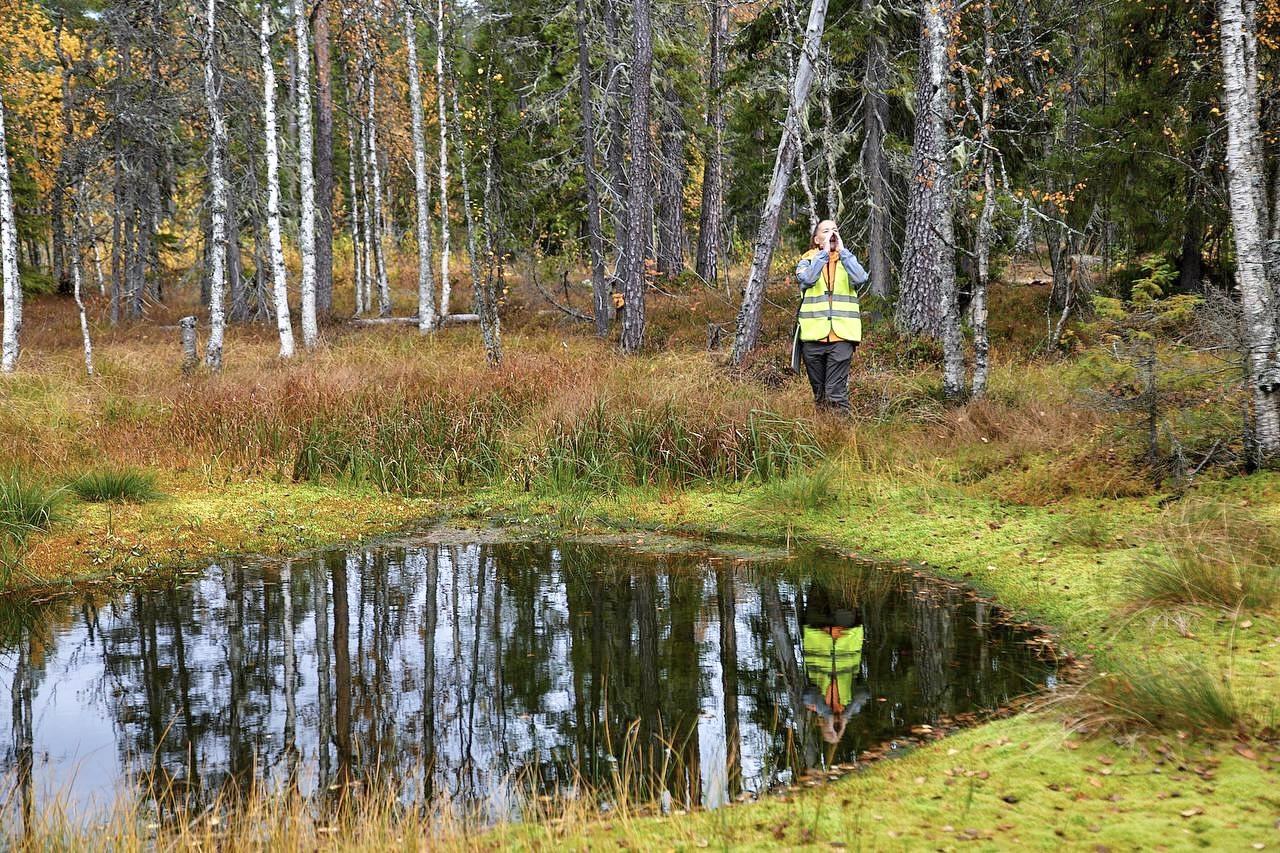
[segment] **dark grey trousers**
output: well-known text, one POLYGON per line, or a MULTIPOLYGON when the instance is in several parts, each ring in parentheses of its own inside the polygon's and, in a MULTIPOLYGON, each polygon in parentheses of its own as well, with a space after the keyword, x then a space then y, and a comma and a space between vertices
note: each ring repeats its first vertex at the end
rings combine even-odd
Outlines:
POLYGON ((831 342, 805 341, 802 345, 802 357, 814 395, 815 401, 819 408, 829 408, 844 413, 849 413, 848 381, 851 360, 856 344, 846 341, 831 342))

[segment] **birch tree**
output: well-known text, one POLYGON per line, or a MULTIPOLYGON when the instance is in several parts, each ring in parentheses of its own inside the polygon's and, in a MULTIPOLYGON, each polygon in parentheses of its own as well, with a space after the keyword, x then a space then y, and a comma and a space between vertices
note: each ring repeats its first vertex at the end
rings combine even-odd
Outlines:
POLYGON ((991 0, 983 0, 983 57, 981 75, 981 104, 979 118, 980 161, 982 165, 982 205, 977 224, 975 240, 976 275, 971 302, 971 313, 974 342, 974 366, 970 395, 977 400, 985 396, 989 370, 989 346, 987 297, 989 284, 990 254, 995 206, 994 155, 991 132, 994 80, 993 65, 995 57, 993 38, 995 23, 991 0))
POLYGON ((800 121, 814 77, 814 67, 820 48, 828 0, 812 0, 801 53, 797 64, 786 116, 767 195, 763 207, 753 250, 753 257, 739 312, 730 363, 739 366, 756 344, 758 338, 765 287, 777 237, 781 212, 800 140, 800 121))
POLYGON ((919 60, 916 93, 916 116, 904 246, 896 317, 897 325, 904 332, 938 338, 946 333, 948 303, 955 285, 954 247, 950 239, 953 223, 952 176, 949 160, 949 132, 953 115, 949 91, 951 36, 951 0, 925 0, 920 25, 919 60))
POLYGON ((586 0, 576 0, 575 26, 577 39, 582 158, 587 208, 588 249, 591 262, 594 328, 597 336, 603 338, 608 334, 610 293, 605 278, 605 266, 601 214, 596 167, 596 144, 589 47, 587 31, 588 16, 586 0))
POLYGON ((276 80, 271 51, 271 3, 262 0, 260 7, 259 46, 263 79, 263 108, 267 181, 267 217, 270 264, 272 276, 272 288, 280 345, 280 358, 291 358, 295 350, 288 301, 286 274, 281 231, 278 137, 275 103, 276 80))
POLYGON ((317 314, 328 315, 332 309, 333 283, 333 212, 334 190, 333 161, 333 134, 334 110, 332 84, 332 63, 330 53, 330 30, 328 12, 328 0, 319 0, 315 3, 313 15, 314 25, 312 49, 315 61, 316 95, 315 160, 315 196, 317 227, 315 235, 316 281, 317 314))
MULTIPOLYGON (((407 49, 407 57, 414 165, 415 190, 417 211, 418 273, 418 326, 420 333, 430 331, 436 324, 436 311, 434 303, 434 284, 432 280, 432 255, 430 227, 430 207, 423 124, 423 112, 417 56, 416 22, 411 3, 406 1, 403 8, 404 33, 407 49)), ((379 277, 380 313, 389 313, 389 300, 384 295, 385 287, 381 270, 379 277)), ((447 279, 447 262, 441 262, 446 276, 442 289, 442 313, 447 311, 448 288, 447 279)), ((372 123, 373 105, 371 87, 370 92, 370 115, 372 123)), ((445 169, 442 161, 442 178, 445 169)))
POLYGON ((0 275, 3 279, 3 334, 0 343, 0 370, 8 374, 15 370, 19 354, 19 344, 22 296, 18 265, 17 231, 5 127, 5 91, 0 85, 0 275))
POLYGON ((294 0, 295 64, 298 90, 297 105, 298 139, 298 167, 300 179, 300 209, 299 250, 301 261, 300 291, 301 295, 301 320, 303 345, 310 350, 318 343, 316 275, 315 203, 316 193, 313 163, 313 139, 309 65, 310 55, 307 0, 294 0))
POLYGON ((445 48, 445 16, 443 0, 437 0, 436 17, 436 71, 439 142, 439 186, 441 229, 441 253, 440 268, 441 276, 439 309, 441 316, 447 316, 450 312, 451 283, 450 276, 450 246, 448 144, 446 105, 445 48))
MULTIPOLYGON (((391 314, 391 303, 385 256, 382 197, 381 170, 378 157, 376 97, 376 67, 367 52, 365 56, 367 96, 365 123, 366 167, 369 171, 370 181, 366 198, 366 210, 372 235, 372 246, 378 292, 379 316, 385 317, 391 314)), ((431 269, 428 238, 428 248, 426 266, 428 277, 431 269)), ((420 96, 414 100, 421 121, 420 96)), ((423 248, 420 239, 419 258, 421 268, 423 248)), ((422 171, 425 176, 425 154, 422 171)), ((419 124, 419 140, 421 131, 419 124)))
POLYGON ((89 324, 82 292, 83 284, 83 277, 81 260, 80 227, 83 185, 78 182, 77 184, 69 238, 70 260, 69 264, 73 295, 77 308, 82 338, 83 355, 87 376, 93 376, 95 372, 94 367, 92 343, 89 324))
POLYGON ((1280 454, 1280 366, 1276 358, 1276 295, 1268 283, 1266 175, 1258 87, 1256 18, 1254 0, 1219 0, 1218 7, 1225 111, 1228 134, 1226 149, 1230 213, 1236 251, 1236 273, 1244 317, 1245 354, 1252 399, 1252 437, 1257 462, 1266 462, 1280 454))
POLYGON ((621 346, 624 353, 635 353, 643 344, 645 325, 645 292, 647 284, 646 249, 651 228, 651 207, 645 190, 651 186, 650 130, 649 123, 653 52, 650 16, 652 0, 638 0, 634 3, 631 112, 629 128, 631 165, 628 182, 632 190, 628 203, 626 264, 622 287, 625 309, 622 323, 621 346))
POLYGON ((227 142, 227 134, 219 100, 215 62, 216 28, 216 0, 207 0, 205 10, 205 27, 201 39, 206 107, 210 121, 209 162, 211 193, 211 217, 209 254, 210 266, 210 334, 206 345, 205 362, 212 371, 220 371, 222 364, 225 317, 224 308, 225 268, 227 252, 226 225, 228 195, 224 165, 227 142))

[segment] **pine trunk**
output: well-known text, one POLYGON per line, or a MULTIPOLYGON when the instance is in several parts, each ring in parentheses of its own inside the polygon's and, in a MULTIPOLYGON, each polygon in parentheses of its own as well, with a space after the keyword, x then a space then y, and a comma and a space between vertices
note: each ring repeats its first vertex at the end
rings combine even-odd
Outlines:
POLYGON ((294 0, 294 20, 297 87, 298 157, 300 181, 300 214, 299 249, 301 260, 300 292, 301 296, 301 320, 303 343, 308 350, 314 348, 318 342, 316 276, 316 240, 315 236, 316 216, 315 206, 316 192, 313 164, 313 139, 309 66, 310 58, 307 0, 294 0))
POLYGON ((215 62, 216 28, 216 0, 207 0, 205 14, 205 30, 202 44, 206 106, 210 122, 209 161, 211 193, 210 264, 210 335, 206 345, 205 360, 208 367, 215 372, 221 370, 225 321, 224 311, 225 265, 227 252, 226 237, 227 190, 223 161, 226 150, 227 134, 219 100, 215 62))
POLYGON ((0 275, 3 279, 3 333, 0 339, 0 370, 9 374, 15 370, 19 354, 21 282, 19 278, 17 233, 5 127, 5 91, 0 86, 0 275))
POLYGON ((643 344, 645 325, 645 292, 647 285, 646 250, 651 230, 651 209, 647 198, 638 198, 651 184, 651 166, 649 137, 651 74, 653 56, 650 18, 651 0, 636 0, 634 4, 631 108, 629 128, 631 164, 628 185, 641 191, 633 194, 628 205, 626 266, 622 287, 625 309, 622 323, 621 346, 624 353, 635 353, 643 344))
POLYGON ((660 132, 660 150, 657 201, 658 216, 657 229, 657 269, 664 276, 675 276, 683 272, 685 235, 683 205, 683 195, 687 169, 685 157, 685 130, 678 97, 673 89, 667 92, 665 108, 666 113, 660 132))
POLYGON ((445 52, 445 16, 443 0, 437 0, 436 33, 436 72, 439 139, 439 190, 441 217, 441 250, 440 271, 441 275, 440 316, 447 316, 450 312, 451 284, 450 273, 450 227, 448 193, 449 189, 447 120, 445 91, 447 87, 444 58, 445 52))
MULTIPOLYGON (((409 80, 409 90, 414 156, 415 193, 417 208, 418 280, 418 329, 424 333, 434 328, 437 321, 434 297, 430 217, 429 184, 427 173, 420 82, 417 58, 416 24, 411 5, 406 3, 404 7, 404 24, 409 80)), ((389 304, 384 303, 382 280, 380 272, 380 312, 384 317, 389 311, 389 304)), ((447 287, 442 292, 442 314, 447 296, 447 287)), ((370 115, 374 114, 370 103, 370 115)))
POLYGON ((725 123, 722 92, 723 64, 723 45, 726 17, 722 0, 710 0, 709 43, 709 69, 707 99, 707 139, 705 148, 702 193, 696 263, 696 274, 714 286, 718 277, 718 264, 723 223, 723 155, 722 148, 725 123))
POLYGON ((948 138, 952 114, 949 86, 949 66, 952 43, 949 0, 926 1, 921 22, 919 67, 916 94, 917 107, 904 250, 901 265, 901 284, 896 315, 897 327, 909 334, 938 338, 944 335, 947 322, 948 288, 954 285, 954 248, 948 241, 953 216, 952 183, 948 138))
MULTIPOLYGON (((869 36, 863 84, 864 96, 862 115, 864 136, 860 157, 868 192, 868 268, 871 293, 885 300, 890 296, 891 274, 890 253, 892 236, 889 209, 889 164, 884 148, 888 110, 887 90, 889 82, 888 44, 881 25, 873 25, 869 36)), ((873 0, 863 0, 862 13, 870 19, 878 7, 873 0)))
POLYGON ((813 81, 815 60, 820 49, 828 0, 813 0, 806 28, 802 52, 798 62, 786 116, 768 192, 763 207, 753 251, 753 258, 739 313, 730 363, 736 366, 742 365, 748 353, 755 347, 759 333, 765 289, 779 226, 781 212, 799 144, 800 120, 813 81))
POLYGON ((1218 7, 1226 115, 1228 135, 1226 149, 1230 211, 1236 250, 1237 277, 1244 317, 1245 353, 1253 404, 1253 442, 1257 464, 1269 462, 1280 453, 1280 368, 1276 360, 1275 295, 1270 291, 1267 276, 1265 161, 1260 123, 1257 68, 1256 25, 1253 0, 1219 0, 1218 7))
POLYGON ((610 290, 606 282, 601 214, 596 167, 596 146, 589 49, 587 30, 588 13, 586 0, 576 0, 575 28, 577 37, 582 157, 587 208, 587 234, 592 273, 593 317, 596 335, 602 338, 608 335, 610 290))
POLYGON ((280 358, 290 358, 294 353, 294 342, 288 302, 286 272, 282 240, 280 197, 278 137, 275 97, 276 82, 270 44, 270 3, 262 0, 260 12, 259 46, 263 78, 263 103, 267 181, 267 224, 273 299, 280 344, 280 358))

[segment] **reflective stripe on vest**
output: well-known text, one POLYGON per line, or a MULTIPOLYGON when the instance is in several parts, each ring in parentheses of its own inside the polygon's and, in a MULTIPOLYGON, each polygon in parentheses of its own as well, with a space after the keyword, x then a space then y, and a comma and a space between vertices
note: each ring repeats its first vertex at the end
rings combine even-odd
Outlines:
MULTIPOLYGON (((817 281, 804 291, 799 313, 800 341, 823 341, 832 333, 843 340, 857 342, 861 340, 861 323, 858 297, 852 286, 843 263, 836 261, 835 275, 828 294, 827 270, 825 266, 817 281)), ((805 257, 811 257, 817 253, 812 252, 805 257)))

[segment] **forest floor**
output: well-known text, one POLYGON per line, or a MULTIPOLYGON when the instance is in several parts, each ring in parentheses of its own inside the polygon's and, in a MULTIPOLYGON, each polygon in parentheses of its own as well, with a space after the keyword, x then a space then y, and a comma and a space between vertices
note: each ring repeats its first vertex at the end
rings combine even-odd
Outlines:
MULTIPOLYGON (((179 375, 174 316, 98 334, 98 377, 88 382, 79 374, 77 329, 65 301, 37 299, 27 312, 23 371, 0 386, 0 467, 54 487, 103 466, 154 470, 163 498, 142 504, 68 503, 53 530, 32 537, 8 577, 7 595, 43 596, 85 583, 118 583, 233 552, 288 553, 444 518, 514 522, 556 532, 667 530, 817 544, 871 558, 912 561, 966 582, 1053 631, 1062 649, 1088 665, 1087 676, 1035 710, 969 728, 834 782, 741 806, 662 818, 627 814, 533 823, 440 839, 458 848, 627 846, 641 848, 820 846, 902 849, 961 846, 1091 849, 1280 849, 1280 614, 1274 605, 1228 608, 1176 602, 1153 607, 1135 598, 1134 577, 1169 560, 1190 517, 1207 509, 1263 531, 1280 525, 1280 474, 1239 474, 1208 464, 1193 483, 1172 485, 1143 463, 1132 425, 1092 403, 1083 387, 1097 382, 1088 348, 1071 358, 1028 358, 1025 344, 1043 327, 1043 287, 1024 285, 995 293, 995 362, 990 399, 955 409, 942 403, 931 356, 872 336, 855 359, 852 421, 813 415, 804 381, 784 373, 786 312, 775 311, 768 347, 744 375, 729 375, 706 349, 706 318, 727 324, 732 312, 702 291, 674 295, 654 305, 650 355, 624 360, 555 313, 517 302, 505 337, 507 360, 497 372, 485 368, 474 329, 451 329, 423 339, 408 329, 329 329, 325 348, 286 365, 277 362, 269 328, 232 329, 222 376, 179 375), (1179 708, 1205 696, 1230 710, 1216 724, 1190 724, 1179 708), (727 474, 713 467, 728 456, 743 461, 727 474), (634 422, 654 426, 637 439, 634 422)), ((414 829, 380 824, 333 836, 290 830, 286 846, 379 846, 414 829)), ((1214 398, 1200 411, 1206 424, 1231 403, 1214 398)))

